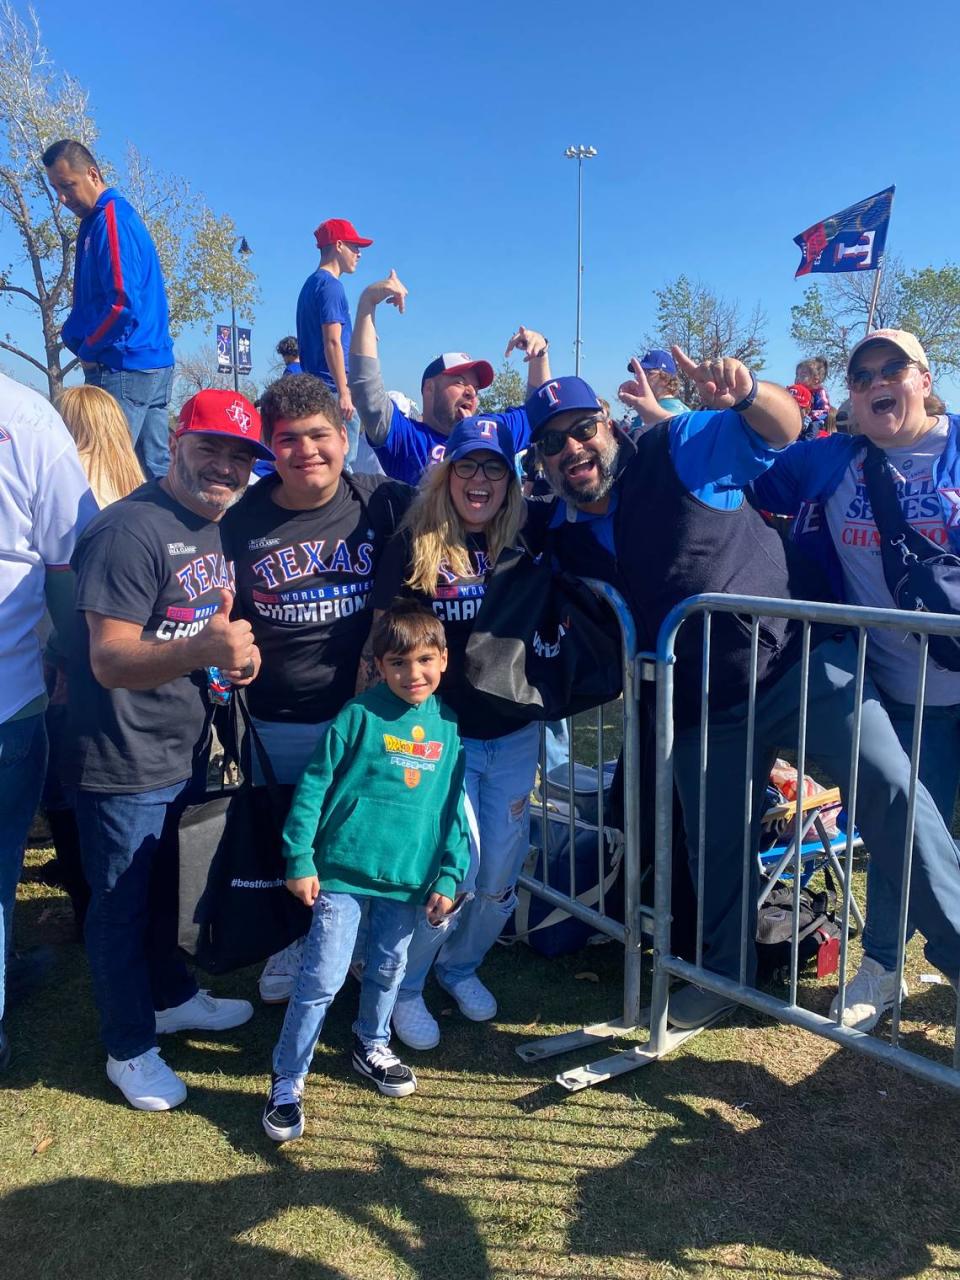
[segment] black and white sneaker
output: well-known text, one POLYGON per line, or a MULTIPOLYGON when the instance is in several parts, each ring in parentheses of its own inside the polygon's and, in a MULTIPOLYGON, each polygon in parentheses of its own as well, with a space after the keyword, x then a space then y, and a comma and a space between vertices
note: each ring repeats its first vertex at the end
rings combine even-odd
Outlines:
POLYGON ((355 1036, 352 1054, 352 1065, 354 1070, 374 1083, 382 1095, 394 1097, 406 1096, 416 1091, 417 1085, 414 1073, 398 1059, 388 1046, 379 1045, 367 1046, 359 1037, 355 1036))
POLYGON ((304 1130, 304 1114, 302 1102, 303 1088, 303 1080, 277 1076, 273 1074, 271 1081, 271 1089, 263 1111, 262 1122, 264 1130, 271 1139, 277 1142, 284 1142, 300 1138, 304 1130))

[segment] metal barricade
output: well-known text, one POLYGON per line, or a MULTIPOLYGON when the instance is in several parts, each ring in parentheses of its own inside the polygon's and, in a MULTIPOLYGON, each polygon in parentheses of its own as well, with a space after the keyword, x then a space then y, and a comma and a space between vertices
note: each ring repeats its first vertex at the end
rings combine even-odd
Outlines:
MULTIPOLYGON (((541 735, 540 766, 541 845, 537 862, 542 875, 520 874, 519 883, 521 889, 624 946, 623 1006, 621 1016, 567 1033, 520 1045, 516 1051, 524 1061, 532 1062, 602 1042, 646 1024, 647 1012, 641 1006, 642 929, 645 920, 648 937, 653 933, 653 911, 641 905, 641 874, 639 850, 640 813, 638 789, 628 785, 624 790, 624 826, 621 868, 623 877, 623 921, 609 914, 605 884, 607 877, 604 783, 604 708, 597 708, 597 887, 595 907, 577 899, 576 861, 575 762, 572 719, 566 721, 569 751, 564 819, 568 825, 568 865, 564 877, 566 888, 550 883, 546 835, 548 824, 547 752, 545 734, 541 735)), ((586 579, 586 584, 615 613, 621 634, 623 670, 623 755, 625 778, 636 778, 640 772, 639 679, 636 630, 628 607, 618 592, 605 582, 586 579)))
MULTIPOLYGON (((930 635, 960 636, 960 617, 717 594, 689 598, 673 610, 661 627, 656 658, 657 707, 654 967, 649 1040, 633 1049, 578 1070, 567 1087, 579 1088, 656 1061, 704 1026, 683 1032, 672 1028, 669 1021, 670 979, 684 979, 732 1006, 741 1005, 802 1028, 923 1079, 960 1091, 960 1017, 954 1022, 952 1065, 922 1055, 900 1044, 900 991, 904 969, 918 799, 918 775, 930 635), (769 729, 757 742, 757 719, 772 685, 757 686, 761 618, 790 619, 800 623, 798 686, 794 738, 798 778, 803 779, 808 757, 808 711, 813 626, 822 622, 835 631, 845 628, 856 638, 851 728, 837 724, 838 742, 849 748, 847 776, 832 779, 844 789, 847 806, 847 835, 843 861, 838 1013, 829 1018, 797 1005, 801 842, 797 838, 793 871, 793 924, 788 998, 780 999, 748 984, 748 955, 755 939, 756 911, 748 893, 754 859, 754 784, 760 746, 769 747, 769 729), (903 837, 897 941, 896 991, 888 1040, 843 1025, 842 1014, 846 984, 854 844, 860 774, 868 628, 918 635, 919 661, 903 837), (732 735, 741 734, 743 750, 742 860, 739 869, 739 971, 734 978, 714 972, 704 964, 705 865, 711 853, 707 831, 706 781, 711 765, 710 741, 719 716, 709 710, 711 621, 717 614, 735 614, 749 633, 749 676, 747 700, 727 715, 732 735), (702 693, 699 726, 682 726, 684 768, 689 769, 692 732, 698 745, 698 831, 695 856, 697 901, 696 955, 693 963, 673 954, 671 946, 671 853, 677 734, 674 718, 677 635, 694 618, 702 625, 701 664, 702 693)), ((955 848, 931 817, 932 803, 921 787, 926 823, 927 855, 934 851, 932 864, 950 876, 957 875, 955 848)), ((706 1019, 705 1026, 725 1015, 726 1008, 706 1019)))

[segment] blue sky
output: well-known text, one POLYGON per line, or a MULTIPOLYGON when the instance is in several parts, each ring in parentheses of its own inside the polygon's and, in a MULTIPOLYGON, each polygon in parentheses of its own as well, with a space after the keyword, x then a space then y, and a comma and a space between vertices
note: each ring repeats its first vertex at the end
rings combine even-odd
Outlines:
MULTIPOLYGON (((405 317, 388 310, 379 328, 386 384, 416 394, 423 366, 442 349, 463 349, 499 363, 508 334, 521 322, 548 334, 555 372, 573 372, 576 271, 576 164, 562 157, 568 143, 593 144, 600 154, 585 166, 583 374, 608 397, 625 375, 626 358, 654 323, 654 289, 682 271, 749 309, 758 299, 768 313, 768 374, 789 382, 796 354, 789 339, 790 305, 802 298, 793 235, 817 220, 894 182, 898 185, 887 248, 913 267, 957 259, 958 119, 948 57, 960 35, 960 6, 940 0, 913 8, 878 0, 866 9, 691 1, 677 8, 622 3, 522 5, 493 0, 467 10, 441 4, 370 3, 343 9, 293 0, 275 8, 242 0, 169 0, 161 6, 102 0, 91 5, 41 0, 36 6, 52 57, 88 87, 104 154, 120 160, 130 140, 161 169, 182 174, 217 210, 229 212, 253 248, 263 300, 254 319, 254 374, 263 377, 277 339, 292 329, 298 287, 317 263, 311 230, 323 217, 344 216, 375 241, 347 286, 349 298, 394 266, 411 291, 405 317)), ((213 337, 191 331, 179 339, 185 350, 213 337)), ((23 323, 11 309, 0 323, 16 333, 23 323)), ((24 378, 27 366, 5 357, 6 369, 24 378)))

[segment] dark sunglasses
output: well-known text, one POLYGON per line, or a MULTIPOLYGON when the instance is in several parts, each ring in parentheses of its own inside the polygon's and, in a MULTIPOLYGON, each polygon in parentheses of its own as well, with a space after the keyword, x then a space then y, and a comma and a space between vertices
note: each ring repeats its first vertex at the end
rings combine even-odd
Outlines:
POLYGON ((509 469, 504 462, 496 459, 490 459, 482 461, 468 458, 455 461, 452 465, 452 469, 459 478, 466 480, 472 479, 480 470, 488 481, 497 481, 506 477, 509 469))
POLYGON ((547 430, 540 437, 537 443, 542 452, 546 456, 554 456, 560 453, 566 445, 567 439, 571 438, 579 443, 593 439, 596 435, 601 418, 599 414, 572 424, 566 431, 547 430))
POLYGON ((911 368, 918 367, 917 362, 904 358, 892 360, 883 365, 879 370, 859 369, 852 371, 848 376, 847 382, 850 389, 858 393, 868 390, 877 378, 889 382, 901 382, 905 380, 911 368))

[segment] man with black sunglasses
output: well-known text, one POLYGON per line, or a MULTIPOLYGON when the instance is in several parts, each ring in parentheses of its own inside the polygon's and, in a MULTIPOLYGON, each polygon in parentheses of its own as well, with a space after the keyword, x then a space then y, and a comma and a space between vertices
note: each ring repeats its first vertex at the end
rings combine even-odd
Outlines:
MULTIPOLYGON (((740 361, 728 358, 696 364, 675 346, 674 359, 696 386, 704 410, 677 415, 632 441, 601 418, 595 393, 581 378, 560 378, 543 384, 526 403, 539 459, 557 498, 530 506, 526 535, 535 548, 545 546, 567 571, 608 581, 623 594, 637 626, 641 649, 654 650, 661 625, 672 608, 687 597, 712 591, 771 598, 817 598, 816 582, 744 496, 744 488, 764 474, 782 454, 789 459, 801 424, 797 404, 784 388, 758 380, 740 361)), ((704 965, 712 971, 739 980, 744 815, 746 800, 746 711, 751 669, 751 631, 732 614, 712 617, 703 914, 704 965)), ((902 856, 910 766, 876 697, 864 703, 858 819, 872 855, 889 873, 902 856)), ((783 619, 762 618, 759 625, 753 795, 759 805, 778 748, 795 743, 800 699, 800 630, 783 619)), ((810 654, 807 749, 841 784, 848 777, 857 649, 851 640, 827 637, 810 654)), ((676 651, 674 769, 692 862, 698 845, 702 679, 702 629, 688 622, 677 634, 676 651)), ((917 801, 917 876, 926 938, 936 940, 931 959, 954 978, 960 965, 960 906, 941 903, 929 885, 956 850, 928 795, 922 791, 917 801)), ((671 997, 669 1019, 677 1027, 698 1026, 726 1008, 723 999, 689 985, 671 997)), ((756 904, 758 872, 751 859, 748 901, 756 904)), ((755 977, 756 951, 747 947, 747 980, 755 977)))

